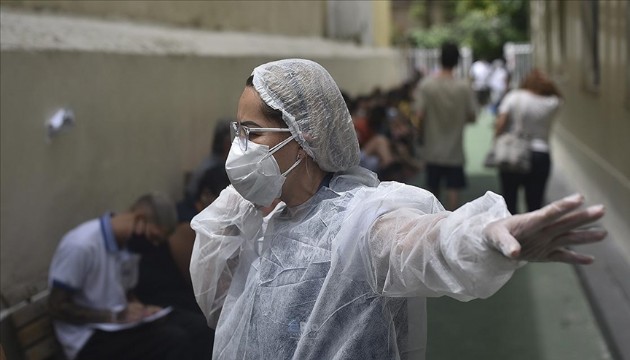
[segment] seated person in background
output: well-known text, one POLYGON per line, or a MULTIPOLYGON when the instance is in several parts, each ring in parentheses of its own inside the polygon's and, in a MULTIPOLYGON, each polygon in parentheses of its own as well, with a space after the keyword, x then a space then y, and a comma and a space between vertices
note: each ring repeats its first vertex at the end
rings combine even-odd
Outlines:
POLYGON ((219 164, 207 171, 200 180, 199 185, 194 197, 194 206, 195 212, 191 214, 187 211, 181 211, 185 206, 183 200, 177 204, 178 222, 174 232, 165 243, 157 246, 153 252, 142 257, 140 263, 139 280, 134 292, 141 300, 164 306, 176 306, 190 311, 199 312, 198 306, 194 298, 189 271, 190 258, 195 238, 195 233, 190 227, 190 220, 199 212, 213 202, 223 188, 229 186, 229 180, 225 171, 224 164, 219 164))
POLYGON ((375 133, 368 122, 368 116, 371 110, 370 99, 364 96, 359 96, 353 101, 346 102, 352 118, 354 126, 360 146, 363 146, 375 133))
POLYGON ((383 170, 379 175, 383 181, 391 181, 407 182, 421 171, 423 167, 421 162, 416 158, 416 154, 414 132, 413 126, 408 118, 404 116, 396 109, 390 108, 388 119, 389 129, 389 139, 395 165, 383 170))
POLYGON ((179 270, 188 283, 191 282, 190 277, 189 266, 195 235, 194 231, 190 227, 190 222, 194 216, 211 204, 218 196, 222 190, 230 184, 225 169, 225 161, 217 163, 214 167, 207 170, 200 179, 197 189, 194 196, 193 211, 186 210, 187 205, 182 201, 177 204, 178 221, 178 225, 173 235, 168 242, 172 256, 179 270))
MULTIPOLYGON (((194 203, 195 196, 200 184, 201 179, 208 170, 220 164, 224 164, 231 146, 230 123, 235 120, 228 118, 224 118, 218 120, 214 128, 213 142, 212 143, 211 152, 190 174, 185 186, 185 200, 189 201, 190 204, 194 203)), ((190 216, 192 217, 197 213, 196 212, 190 216)))
POLYGON ((119 328, 115 331, 98 330, 95 324, 106 323, 115 328, 115 324, 121 324, 138 322, 160 310, 159 306, 147 306, 130 294, 129 290, 133 288, 137 280, 139 256, 164 241, 176 226, 176 213, 174 204, 168 197, 158 194, 148 194, 139 198, 127 212, 109 213, 84 223, 67 233, 60 242, 52 260, 49 273, 49 284, 50 288, 49 307, 57 336, 69 360, 81 359, 192 359, 190 352, 194 340, 188 335, 186 327, 173 320, 172 313, 163 318, 126 329, 119 328))
POLYGON ((175 309, 172 315, 188 327, 191 339, 194 339, 193 359, 209 359, 211 355, 214 331, 208 327, 206 320, 198 306, 194 296, 189 270, 190 260, 196 233, 190 228, 190 221, 194 215, 212 203, 223 189, 229 185, 229 180, 225 171, 224 164, 220 163, 206 171, 199 183, 194 199, 195 213, 191 215, 180 211, 184 206, 182 201, 178 205, 178 223, 176 229, 166 242, 157 246, 153 252, 144 255, 140 262, 138 283, 134 291, 141 301, 159 305, 164 307, 171 306, 175 309))
POLYGON ((422 165, 414 157, 414 140, 411 122, 393 107, 378 106, 374 108, 370 114, 371 126, 380 130, 361 146, 360 165, 377 173, 380 179, 384 181, 407 181, 422 169, 422 165))
MULTIPOLYGON (((369 110, 366 125, 370 135, 369 137, 363 137, 359 144, 361 152, 360 155, 360 165, 374 172, 378 173, 390 167, 395 162, 395 158, 391 148, 390 139, 386 136, 387 128, 387 108, 384 106, 375 106, 369 110)), ((355 131, 357 126, 355 122, 355 131)))

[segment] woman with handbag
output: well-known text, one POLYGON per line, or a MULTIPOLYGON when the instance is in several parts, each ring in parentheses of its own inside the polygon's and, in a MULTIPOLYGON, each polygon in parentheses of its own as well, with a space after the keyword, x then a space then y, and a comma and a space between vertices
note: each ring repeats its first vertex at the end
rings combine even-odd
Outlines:
POLYGON ((516 214, 517 208, 518 189, 524 188, 528 212, 542 207, 546 184, 550 173, 551 163, 550 155, 549 136, 552 121, 561 103, 562 96, 553 82, 539 70, 533 69, 523 80, 520 88, 510 91, 504 98, 499 106, 499 114, 496 121, 495 138, 498 142, 501 135, 506 133, 527 139, 528 146, 530 151, 527 155, 525 170, 507 167, 499 165, 499 171, 501 192, 511 213, 516 214))

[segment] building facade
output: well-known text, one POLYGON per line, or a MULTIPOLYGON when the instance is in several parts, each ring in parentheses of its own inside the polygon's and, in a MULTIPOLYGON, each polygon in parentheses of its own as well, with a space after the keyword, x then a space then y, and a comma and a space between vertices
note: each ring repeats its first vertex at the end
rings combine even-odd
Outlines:
POLYGON ((615 359, 630 359, 630 300, 630 223, 628 215, 630 211, 630 58, 630 4, 626 1, 601 0, 563 1, 559 0, 531 1, 531 28, 534 66, 546 71, 558 84, 564 96, 564 103, 557 122, 553 128, 552 150, 553 168, 548 191, 548 196, 555 197, 581 191, 589 204, 603 203, 608 211, 601 223, 610 233, 606 241, 585 247, 584 251, 594 254, 597 260, 592 266, 576 268, 615 359))

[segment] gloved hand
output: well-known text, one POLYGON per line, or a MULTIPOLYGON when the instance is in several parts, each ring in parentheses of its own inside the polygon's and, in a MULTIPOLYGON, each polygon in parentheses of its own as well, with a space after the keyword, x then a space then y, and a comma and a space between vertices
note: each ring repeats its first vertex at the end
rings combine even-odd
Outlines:
POLYGON ((488 224, 483 231, 485 239, 508 258, 530 261, 552 261, 579 264, 589 264, 593 262, 593 257, 568 250, 566 246, 590 243, 604 239, 608 232, 600 229, 576 229, 599 219, 604 215, 604 207, 600 205, 592 206, 582 210, 577 210, 582 204, 584 200, 581 195, 576 194, 554 202, 538 210, 528 213, 511 216, 488 224))
POLYGON ((234 189, 232 185, 230 185, 221 192, 219 196, 214 202, 192 219, 191 226, 198 234, 203 234, 214 239, 215 235, 240 236, 244 239, 252 239, 258 232, 262 226, 263 216, 263 212, 253 204, 245 199, 234 189))
POLYGON ((208 320, 209 325, 216 326, 217 313, 221 308, 232 279, 232 272, 236 265, 230 267, 230 262, 236 264, 243 249, 253 249, 257 237, 262 228, 263 218, 263 213, 250 202, 246 200, 230 185, 220 193, 219 197, 209 206, 191 220, 191 228, 196 231, 196 238, 191 256, 190 271, 195 296, 200 308, 208 320))

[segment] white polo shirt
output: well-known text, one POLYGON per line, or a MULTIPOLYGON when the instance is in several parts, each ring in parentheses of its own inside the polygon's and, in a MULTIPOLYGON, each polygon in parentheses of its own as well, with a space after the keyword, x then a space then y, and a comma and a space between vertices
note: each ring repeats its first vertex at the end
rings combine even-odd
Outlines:
MULTIPOLYGON (((111 214, 107 213, 100 218, 85 222, 69 232, 63 237, 52 259, 49 274, 49 286, 63 288, 74 293, 73 300, 75 304, 88 308, 111 311, 126 307, 127 302, 126 295, 127 291, 136 285, 138 277, 138 265, 140 256, 118 248, 111 225, 111 214)), ((94 331, 89 325, 78 325, 54 320, 54 325, 57 336, 64 349, 66 355, 70 360, 74 359, 80 350, 87 342, 94 331)))

